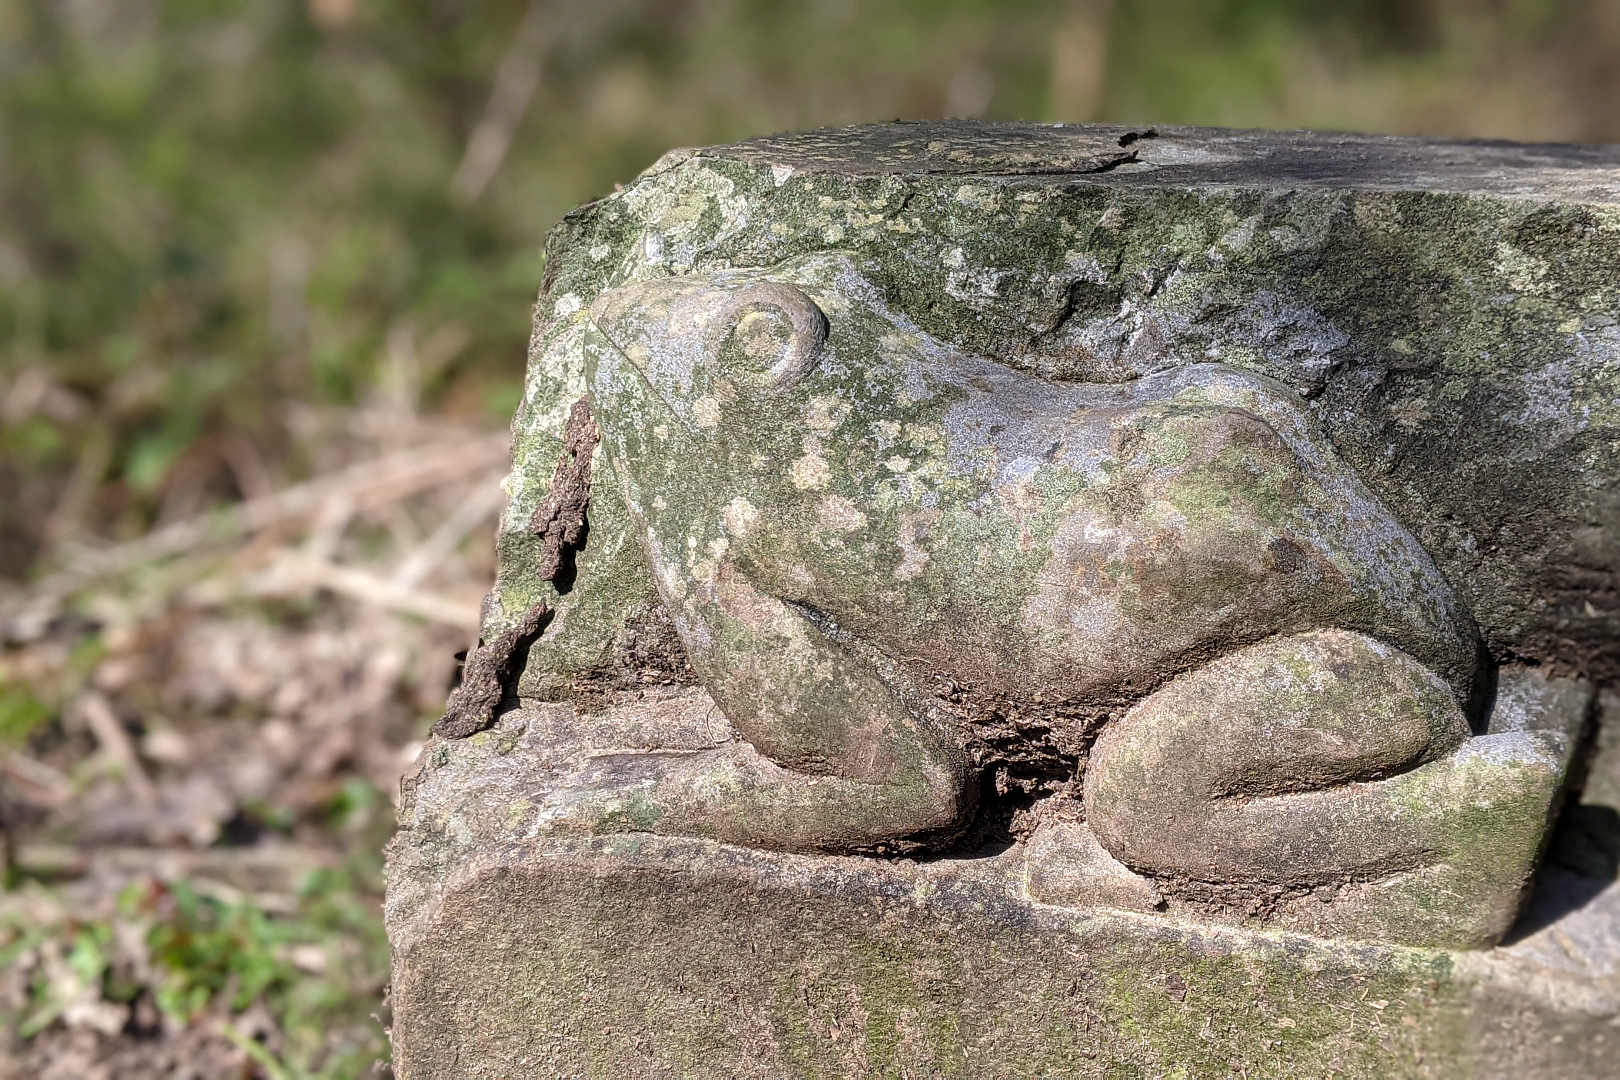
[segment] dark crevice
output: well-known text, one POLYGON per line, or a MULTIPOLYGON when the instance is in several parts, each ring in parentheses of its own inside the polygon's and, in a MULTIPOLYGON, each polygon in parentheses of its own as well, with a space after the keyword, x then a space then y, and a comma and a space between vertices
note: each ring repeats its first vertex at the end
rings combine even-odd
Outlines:
MULTIPOLYGON (((592 457, 599 438, 588 397, 581 397, 572 407, 563 434, 563 450, 553 474, 550 490, 529 521, 529 531, 542 539, 542 545, 536 578, 551 583, 559 595, 567 595, 577 579, 577 556, 588 536, 587 508, 590 494, 592 457)), ((450 696, 445 714, 431 730, 444 738, 462 738, 489 727, 501 712, 517 704, 514 683, 524 669, 530 649, 554 614, 545 601, 537 601, 512 625, 469 651, 461 666, 460 681, 450 696)))
POLYGON ((1139 160, 1137 151, 1132 151, 1127 154, 1119 155, 1093 168, 1078 171, 1083 174, 1100 174, 1109 172, 1123 165, 1135 163, 1139 160))
POLYGON ((1590 903, 1620 878, 1620 810, 1607 805, 1582 801, 1598 746, 1597 700, 1594 696, 1582 744, 1573 761, 1565 787, 1569 793, 1548 839, 1545 855, 1534 880, 1532 896, 1503 944, 1511 944, 1551 925, 1590 903))
POLYGON ((433 733, 446 738, 463 738, 486 728, 495 720, 497 708, 508 698, 507 685, 521 670, 529 646, 542 630, 551 612, 545 602, 536 602, 518 622, 470 651, 462 667, 461 683, 450 696, 445 714, 433 727, 433 733))
POLYGON ((552 582, 560 596, 571 588, 577 572, 574 567, 576 552, 583 547, 588 528, 586 516, 592 476, 592 458, 599 439, 588 396, 583 396, 572 405, 563 433, 563 451, 555 468, 549 491, 530 519, 528 530, 542 539, 542 550, 536 573, 537 580, 552 582))

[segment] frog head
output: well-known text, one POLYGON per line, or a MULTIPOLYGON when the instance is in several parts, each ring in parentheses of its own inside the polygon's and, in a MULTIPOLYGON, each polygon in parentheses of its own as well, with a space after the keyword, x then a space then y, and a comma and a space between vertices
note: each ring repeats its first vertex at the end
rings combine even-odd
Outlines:
POLYGON ((675 419, 691 437, 700 438, 717 430, 724 404, 748 400, 768 407, 771 400, 788 398, 814 366, 829 335, 827 317, 808 295, 790 284, 718 274, 709 277, 661 279, 611 290, 600 295, 589 309, 595 339, 587 351, 587 376, 597 408, 627 421, 656 423, 660 411, 675 419))

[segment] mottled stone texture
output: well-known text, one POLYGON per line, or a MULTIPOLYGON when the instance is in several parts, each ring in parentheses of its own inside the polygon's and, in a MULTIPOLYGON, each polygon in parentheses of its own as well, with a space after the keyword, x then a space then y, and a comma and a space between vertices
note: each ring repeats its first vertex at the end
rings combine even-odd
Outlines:
MULTIPOLYGON (((525 524, 546 493, 569 405, 585 391, 581 336, 589 302, 605 288, 664 276, 776 264, 814 251, 857 253, 888 303, 934 337, 1038 374, 1105 381, 1217 358, 1298 387, 1340 454, 1420 539, 1469 606, 1494 654, 1559 664, 1606 683, 1620 676, 1620 437, 1620 151, 1609 148, 1531 147, 1383 138, 1232 133, 1167 128, 1119 147, 1125 128, 905 124, 789 137, 669 155, 623 191, 576 211, 553 233, 531 352, 528 393, 518 413, 513 502, 502 537, 501 608, 512 620, 551 590, 533 579, 525 524)), ((627 580, 616 598, 597 591, 544 651, 564 653, 550 667, 598 662, 623 610, 640 596, 627 580)), ((616 548, 605 538, 587 561, 614 577, 616 548)))
MULTIPOLYGON (((1026 899, 1027 857, 1020 845, 972 858, 923 861, 775 854, 693 839, 651 836, 557 837, 537 828, 546 796, 606 750, 696 754, 726 741, 727 727, 699 687, 609 692, 588 712, 566 703, 524 706, 473 738, 430 746, 406 788, 401 833, 392 851, 387 916, 396 959, 393 983, 395 1071, 406 1080, 447 1077, 1133 1076, 1602 1078, 1620 1076, 1620 888, 1561 866, 1509 946, 1470 952, 1401 949, 1256 930, 1240 909, 1221 912, 1175 900, 1167 914, 1132 914, 1127 892, 1098 892, 1078 911, 1026 899)), ((1611 698, 1588 788, 1592 817, 1620 805, 1620 699, 1611 698)), ((1586 846, 1571 861, 1606 857, 1586 846)))
POLYGON ((1600 688, 1620 678, 1620 151, 1355 137, 904 123, 673 152, 627 188, 568 217, 549 246, 485 640, 512 642, 504 717, 469 740, 431 743, 408 791, 389 872, 399 1075, 1255 1075, 1618 1076, 1620 785, 1612 721, 1583 742, 1600 688), (561 548, 531 526, 584 400, 601 429, 585 522, 561 548), (1574 793, 1531 908, 1506 946, 1467 954, 1394 945, 1490 946, 1518 912, 1567 774, 1574 793))

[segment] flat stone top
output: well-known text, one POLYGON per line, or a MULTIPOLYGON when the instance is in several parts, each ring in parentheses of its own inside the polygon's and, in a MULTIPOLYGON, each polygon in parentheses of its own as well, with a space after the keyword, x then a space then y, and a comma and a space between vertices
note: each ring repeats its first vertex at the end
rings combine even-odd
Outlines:
POLYGON ((1047 176, 1067 182, 1192 187, 1328 188, 1480 194, 1522 199, 1600 204, 1620 204, 1620 147, 1296 132, 1247 131, 1189 127, 1130 128, 1105 125, 996 124, 973 121, 927 121, 851 126, 757 139, 700 150, 701 156, 738 159, 754 164, 852 176, 1047 176))

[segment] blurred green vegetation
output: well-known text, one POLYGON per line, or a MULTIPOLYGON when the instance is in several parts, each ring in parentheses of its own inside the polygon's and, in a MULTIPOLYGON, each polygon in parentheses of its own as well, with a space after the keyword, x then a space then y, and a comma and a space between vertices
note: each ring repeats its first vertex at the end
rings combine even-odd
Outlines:
MULTIPOLYGON (((1620 0, 601 0, 0 0, 0 585, 37 575, 60 546, 129 538, 163 522, 285 483, 318 467, 307 415, 380 398, 489 426, 503 425, 517 401, 545 233, 571 206, 613 190, 670 148, 826 125, 934 116, 1329 128, 1560 141, 1620 140, 1620 0)), ((388 959, 375 904, 389 805, 377 789, 356 778, 331 795, 324 823, 353 865, 309 882, 293 910, 269 916, 249 902, 200 896, 179 884, 127 895, 117 915, 52 923, 0 912, 0 967, 27 952, 39 961, 18 1031, 43 1030, 86 985, 117 1003, 145 994, 176 1022, 226 995, 232 1008, 264 1000, 285 1033, 285 1046, 244 1045, 269 1076, 357 1075, 388 1051, 379 1025, 371 1022, 388 959), (115 958, 114 925, 138 925, 152 964, 136 983, 115 958)), ((92 634, 51 674, 0 680, 0 751, 23 745, 83 688, 100 647, 92 634)), ((271 803, 242 808, 254 830, 282 834, 294 820, 271 803)))
POLYGON ((23 577, 48 545, 80 535, 124 537, 209 500, 233 498, 254 474, 278 480, 307 468, 286 417, 290 402, 345 404, 372 393, 407 394, 431 407, 496 424, 515 402, 544 232, 570 207, 628 179, 667 148, 828 124, 936 115, 1328 127, 1552 139, 1615 139, 1620 120, 1620 0, 758 0, 0 0, 0 576, 23 577))
MULTIPOLYGON (((116 914, 88 920, 45 921, 0 909, 0 968, 28 952, 51 957, 34 968, 24 1011, 16 1020, 17 1033, 26 1038, 46 1029, 90 989, 104 1002, 130 1004, 148 994, 165 1021, 183 1028, 218 1003, 237 1013, 262 1000, 282 1032, 274 1050, 225 1026, 222 1030, 276 1078, 348 1078, 370 1073, 374 1062, 388 1058, 387 1034, 370 1017, 388 973, 388 946, 369 896, 377 882, 355 880, 353 871, 341 869, 312 874, 297 898, 297 910, 271 917, 249 900, 202 895, 182 881, 166 887, 153 882, 128 887, 119 895, 116 914), (130 941, 119 942, 120 933, 139 942, 140 963, 132 963, 130 941)), ((375 878, 375 867, 362 871, 363 878, 375 878)))

